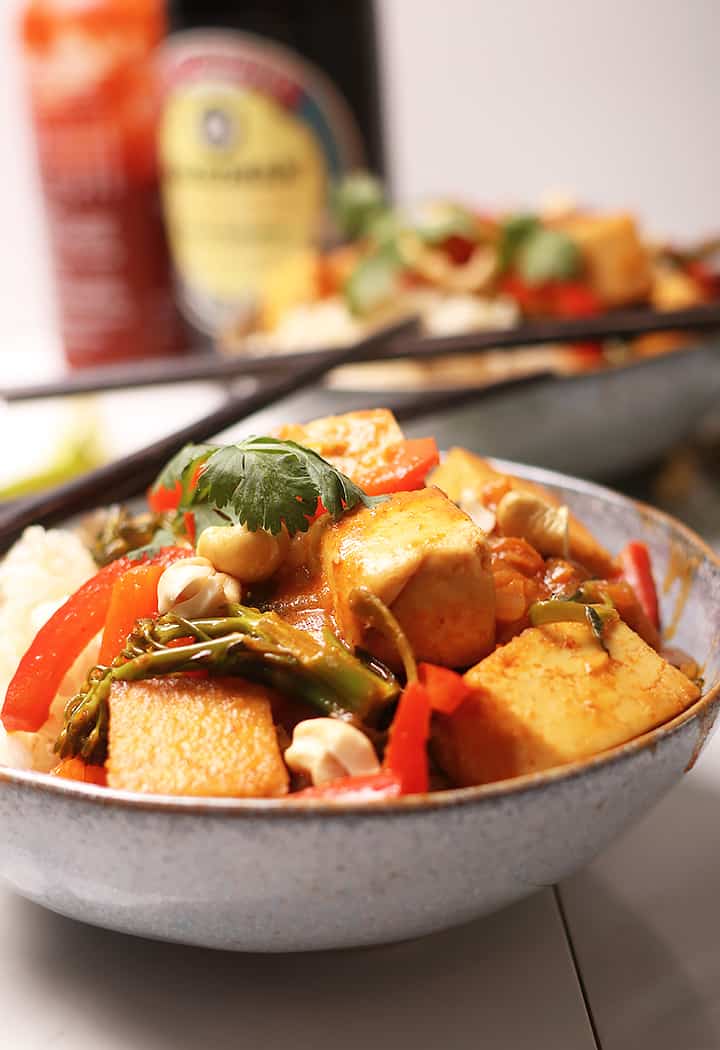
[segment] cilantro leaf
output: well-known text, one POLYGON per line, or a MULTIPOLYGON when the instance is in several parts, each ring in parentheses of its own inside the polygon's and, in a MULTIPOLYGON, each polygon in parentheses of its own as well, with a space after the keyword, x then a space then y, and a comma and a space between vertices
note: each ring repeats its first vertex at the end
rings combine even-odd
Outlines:
POLYGON ((393 240, 389 240, 371 254, 361 259, 356 265, 343 286, 343 292, 347 305, 353 314, 361 317, 371 313, 389 301, 397 291, 399 276, 406 267, 393 240))
POLYGON ((535 215, 528 213, 516 213, 507 217, 502 223, 498 248, 499 256, 499 265, 502 273, 511 267, 519 250, 527 239, 540 229, 540 222, 535 215))
POLYGON ((389 213, 390 208, 386 198, 384 188, 380 180, 367 172, 359 171, 348 175, 332 186, 330 196, 330 206, 333 217, 342 235, 347 238, 352 239, 367 235, 376 219, 389 213))
MULTIPOLYGON (((250 531, 263 529, 277 535, 284 524, 290 536, 307 530, 320 502, 336 521, 345 512, 360 504, 372 507, 384 497, 369 497, 353 482, 315 452, 294 442, 267 437, 250 437, 236 444, 212 448, 203 458, 203 467, 194 488, 185 495, 179 509, 195 512, 198 532, 209 524, 245 524, 250 531)), ((183 469, 183 475, 198 461, 190 459, 183 469)))
POLYGON ((158 553, 162 548, 176 545, 178 541, 176 535, 168 527, 162 527, 157 529, 149 543, 128 552, 126 556, 131 560, 135 560, 140 561, 153 556, 158 553))
POLYGON ((535 285, 552 280, 564 281, 574 276, 580 267, 580 255, 578 247, 568 235, 558 230, 539 228, 532 233, 523 241, 519 250, 518 265, 521 276, 528 284, 535 285))
POLYGON ((193 468, 219 446, 209 445, 187 444, 176 453, 168 462, 153 483, 152 489, 173 489, 178 480, 183 480, 184 475, 188 472, 186 468, 193 468))

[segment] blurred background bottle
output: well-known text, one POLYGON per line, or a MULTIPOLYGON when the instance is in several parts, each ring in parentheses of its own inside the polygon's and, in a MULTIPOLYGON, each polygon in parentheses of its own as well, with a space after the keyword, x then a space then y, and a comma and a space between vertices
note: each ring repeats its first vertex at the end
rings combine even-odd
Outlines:
POLYGON ((33 0, 24 8, 21 29, 29 80, 31 106, 55 272, 63 342, 68 364, 76 367, 174 353, 182 348, 182 326, 175 304, 159 196, 156 153, 158 94, 154 67, 155 53, 166 27, 165 6, 161 0, 33 0))
POLYGON ((309 0, 174 0, 170 5, 170 36, 163 49, 162 67, 165 101, 159 143, 165 211, 181 309, 197 330, 207 336, 241 331, 253 322, 264 282, 279 265, 327 235, 327 199, 332 180, 354 168, 366 166, 382 174, 383 160, 374 16, 371 0, 343 0, 342 4, 309 0))

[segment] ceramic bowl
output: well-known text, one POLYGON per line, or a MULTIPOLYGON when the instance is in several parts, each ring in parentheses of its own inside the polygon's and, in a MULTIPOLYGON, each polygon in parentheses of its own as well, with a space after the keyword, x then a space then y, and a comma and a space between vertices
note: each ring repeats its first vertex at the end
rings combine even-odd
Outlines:
POLYGON ((714 722, 720 697, 720 562, 699 538, 665 515, 596 486, 536 469, 503 463, 504 468, 549 485, 615 551, 630 538, 641 538, 649 544, 659 580, 665 579, 662 600, 665 623, 679 617, 673 643, 687 649, 704 667, 706 690, 702 699, 673 721, 629 743, 581 763, 486 786, 363 806, 141 796, 58 780, 39 774, 0 769, 0 875, 19 893, 62 914, 118 931, 190 944, 245 951, 293 951, 370 945, 423 935, 481 916, 572 874, 651 807, 696 760, 714 722))

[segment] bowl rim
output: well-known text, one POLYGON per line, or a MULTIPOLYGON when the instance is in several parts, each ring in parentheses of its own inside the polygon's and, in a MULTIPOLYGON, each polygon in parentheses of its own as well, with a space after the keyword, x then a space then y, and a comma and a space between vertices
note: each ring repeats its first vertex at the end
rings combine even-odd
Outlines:
MULTIPOLYGON (((298 820, 302 818, 363 816, 368 818, 411 815, 497 801, 571 782, 597 771, 623 763, 644 752, 654 752, 659 745, 693 722, 700 723, 699 736, 687 769, 691 768, 712 728, 720 702, 720 679, 711 689, 674 718, 631 740, 591 756, 545 770, 480 785, 377 801, 293 800, 289 798, 237 798, 145 794, 68 780, 31 770, 23 770, 0 765, 0 784, 35 788, 47 794, 79 799, 101 806, 193 816, 229 816, 246 819, 261 818, 298 820)), ((489 463, 501 470, 547 485, 554 485, 621 506, 627 505, 679 535, 720 573, 720 556, 693 530, 666 512, 601 485, 555 471, 489 456, 489 463)))
MULTIPOLYGON (((554 372, 550 369, 495 380, 474 388, 480 395, 485 389, 489 393, 502 391, 503 386, 546 382, 568 384, 577 384, 590 381, 594 383, 609 381, 611 377, 623 376, 630 372, 668 368, 667 361, 681 362, 694 357, 716 355, 720 348, 720 337, 710 332, 701 332, 691 344, 678 346, 670 352, 636 357, 618 363, 595 369, 561 372, 554 372)), ((379 387, 365 387, 350 383, 335 388, 337 392, 367 395, 376 398, 382 393, 379 387)), ((457 383, 449 384, 440 384, 439 389, 449 395, 468 388, 457 383)), ((396 395, 402 391, 394 384, 383 389, 391 395, 396 395)), ((426 388, 419 386, 409 391, 410 395, 414 395, 426 388)), ((366 364, 391 364, 394 362, 371 361, 366 364)), ((365 362, 355 362, 351 367, 365 362)))

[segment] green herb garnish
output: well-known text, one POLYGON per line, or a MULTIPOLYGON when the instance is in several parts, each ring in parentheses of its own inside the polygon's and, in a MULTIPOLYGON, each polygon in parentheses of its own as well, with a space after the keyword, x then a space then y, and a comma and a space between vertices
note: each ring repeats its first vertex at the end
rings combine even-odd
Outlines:
POLYGON ((502 273, 511 267, 520 248, 526 240, 540 228, 540 221, 535 215, 528 213, 517 213, 506 217, 501 226, 498 247, 498 258, 499 268, 502 273))
POLYGON ((343 291, 348 307, 355 316, 364 316, 391 302, 398 290, 398 280, 406 265, 399 252, 396 242, 390 239, 371 254, 361 259, 357 264, 345 283, 343 291))
POLYGON ((135 557, 153 553, 165 546, 173 544, 183 534, 183 512, 193 512, 197 535, 209 526, 243 524, 251 531, 264 530, 278 535, 284 525, 290 536, 307 530, 320 505, 337 521, 344 513, 360 505, 371 507, 385 500, 385 496, 369 496, 349 478, 314 451, 291 441, 283 441, 270 437, 249 437, 240 442, 224 446, 207 445, 187 445, 167 464, 152 487, 173 490, 180 483, 181 493, 178 511, 170 525, 157 531, 151 541, 128 556, 135 557))
MULTIPOLYGON (((210 509, 226 519, 226 523, 246 525, 249 531, 265 530, 277 535, 284 524, 290 536, 307 530, 321 503, 335 521, 358 505, 373 507, 387 497, 370 497, 349 478, 314 451, 291 441, 283 441, 270 437, 250 437, 238 443, 202 453, 202 469, 196 483, 182 500, 180 509, 190 511, 210 509)), ((194 471, 195 460, 184 468, 182 476, 185 492, 188 475, 194 471)))
POLYGON ((357 171, 346 176, 332 187, 330 195, 330 205, 333 217, 342 235, 349 239, 356 239, 368 235, 378 218, 390 212, 382 182, 376 177, 367 172, 357 171))
POLYGON ((126 556, 131 560, 141 561, 152 557, 160 552, 163 548, 177 545, 179 537, 179 532, 173 529, 163 525, 155 530, 152 536, 146 543, 127 552, 126 556))
POLYGON ((538 228, 527 236, 521 243, 517 256, 517 261, 520 274, 527 283, 533 285, 540 284, 552 280, 567 280, 576 274, 580 266, 580 255, 576 244, 568 235, 558 230, 538 228))

